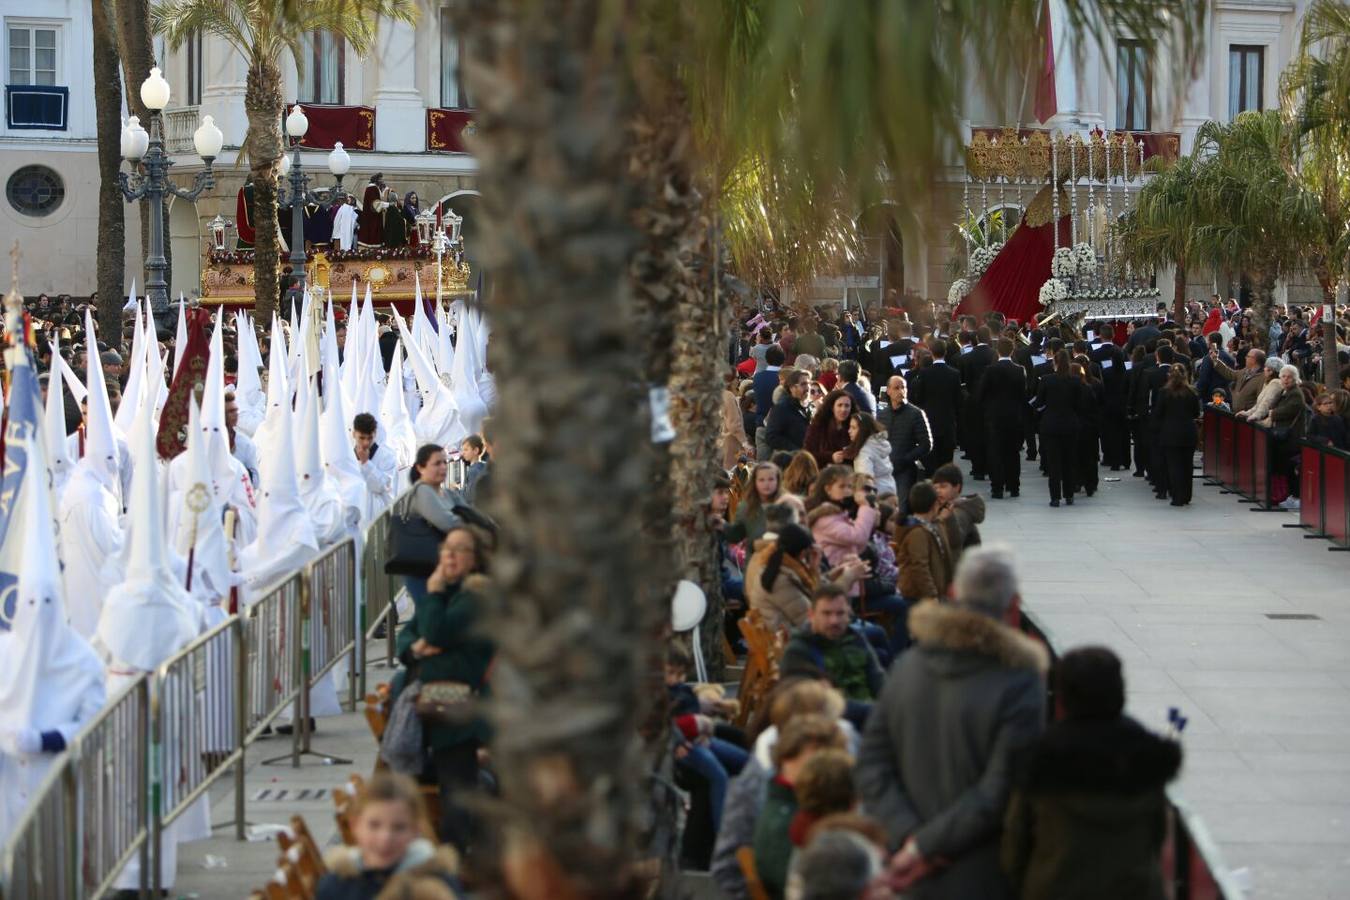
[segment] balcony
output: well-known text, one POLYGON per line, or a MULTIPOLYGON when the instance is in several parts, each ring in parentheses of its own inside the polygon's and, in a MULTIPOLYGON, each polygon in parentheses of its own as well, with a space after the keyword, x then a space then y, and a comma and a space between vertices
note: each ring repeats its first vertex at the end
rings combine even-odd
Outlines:
POLYGON ((193 135, 200 123, 200 107, 195 105, 174 108, 163 112, 165 149, 168 154, 194 153, 193 135))

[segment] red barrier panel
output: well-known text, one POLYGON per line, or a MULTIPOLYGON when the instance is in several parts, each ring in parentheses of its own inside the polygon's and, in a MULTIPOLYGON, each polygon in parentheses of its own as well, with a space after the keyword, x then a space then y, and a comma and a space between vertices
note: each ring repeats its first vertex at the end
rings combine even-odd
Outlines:
POLYGON ((1251 488, 1247 493, 1250 498, 1265 507, 1272 507, 1271 497, 1272 453, 1273 437, 1269 431, 1247 423, 1245 428, 1252 433, 1253 449, 1252 459, 1251 488))
POLYGON ((1232 417, 1224 416, 1220 418, 1218 466, 1218 478, 1226 486, 1236 486, 1235 468, 1236 448, 1236 422, 1232 417))
POLYGON ((1236 431, 1236 478, 1234 484, 1241 493, 1250 498, 1255 496, 1255 450, 1257 436, 1250 424, 1233 420, 1236 431))
POLYGON ((1325 535, 1325 513, 1322 472, 1324 455, 1311 446, 1305 445, 1301 448, 1301 480, 1299 520, 1301 525, 1317 535, 1325 535))
POLYGON ((1218 480, 1219 437, 1220 423, 1221 417, 1212 407, 1206 406, 1203 417, 1202 442, 1202 473, 1208 480, 1218 480))
POLYGON ((1347 495, 1347 486, 1350 482, 1350 457, 1336 453, 1323 453, 1323 472, 1324 524, 1323 531, 1333 543, 1343 546, 1350 546, 1350 499, 1347 495))

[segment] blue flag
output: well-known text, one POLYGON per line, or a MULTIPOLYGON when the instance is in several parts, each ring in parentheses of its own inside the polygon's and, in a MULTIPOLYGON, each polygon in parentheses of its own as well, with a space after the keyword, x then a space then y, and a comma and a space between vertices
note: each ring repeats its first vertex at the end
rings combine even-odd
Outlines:
POLYGON ((15 352, 19 359, 13 367, 5 442, 5 457, 3 477, 0 481, 0 632, 11 630, 17 603, 19 574, 24 565, 25 551, 35 536, 26 535, 24 504, 20 501, 32 495, 32 488, 47 489, 47 474, 40 442, 41 438, 42 406, 38 384, 25 347, 15 352), (32 479, 40 479, 36 485, 26 484, 32 479))

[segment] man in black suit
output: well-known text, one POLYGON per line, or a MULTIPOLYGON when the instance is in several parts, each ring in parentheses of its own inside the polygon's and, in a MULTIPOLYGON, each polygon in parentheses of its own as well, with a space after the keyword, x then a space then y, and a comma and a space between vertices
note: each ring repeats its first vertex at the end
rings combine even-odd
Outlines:
POLYGON ((809 374, 803 370, 793 370, 784 384, 785 396, 772 407, 765 424, 765 441, 772 450, 792 452, 802 449, 809 421, 809 417, 804 406, 810 382, 809 374))
POLYGON ((942 338, 930 339, 928 346, 932 359, 915 372, 911 380, 909 395, 911 402, 927 414, 932 433, 932 449, 923 461, 925 470, 931 474, 939 466, 952 461, 956 445, 957 425, 963 403, 963 391, 960 373, 946 361, 948 345, 942 338))
POLYGON ((1091 359, 1100 367, 1104 390, 1104 399, 1100 437, 1103 461, 1113 472, 1129 465, 1129 435, 1126 417, 1126 375, 1124 354, 1114 342, 1114 326, 1108 323, 1101 326, 1098 331, 1103 343, 1091 353, 1091 359))
POLYGON ((1020 452, 1022 441, 1022 408, 1026 403, 1026 378, 1024 370, 1013 361, 1013 342, 1007 338, 1000 338, 997 343, 998 360, 984 370, 975 393, 975 399, 983 412, 986 440, 986 449, 992 499, 1003 499, 1005 487, 1013 498, 1020 494, 1020 452))
POLYGON ((1159 498, 1165 498, 1167 494, 1164 460, 1162 456, 1157 425, 1152 414, 1157 404, 1158 395, 1166 383, 1175 356, 1170 343, 1159 343, 1155 353, 1157 365, 1145 372, 1142 380, 1148 400, 1147 405, 1148 415, 1144 423, 1145 440, 1147 449, 1146 458, 1148 478, 1159 498))
POLYGON ((963 376, 963 380, 970 402, 966 404, 966 428, 962 431, 966 442, 965 448, 971 459, 972 475, 973 480, 984 480, 988 471, 984 423, 985 419, 983 407, 976 395, 976 391, 986 368, 995 362, 995 353, 990 345, 991 333, 987 325, 977 330, 974 348, 963 356, 958 366, 963 376))

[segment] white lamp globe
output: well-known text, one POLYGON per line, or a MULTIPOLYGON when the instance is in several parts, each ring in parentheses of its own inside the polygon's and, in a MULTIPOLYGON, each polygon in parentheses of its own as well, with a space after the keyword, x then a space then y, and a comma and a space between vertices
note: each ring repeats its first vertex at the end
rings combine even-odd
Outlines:
POLYGON ((279 173, 282 178, 287 176, 291 168, 292 163, 290 157, 283 153, 279 160, 279 173))
POLYGON ((285 121, 286 133, 293 138, 298 139, 302 138, 307 131, 308 125, 308 120, 299 104, 295 104, 285 121))
POLYGON ((336 176, 343 176, 349 171, 350 165, 350 157, 343 147, 342 142, 336 142, 333 149, 328 156, 328 166, 331 173, 336 176))
POLYGON ((170 98, 170 84, 163 78, 160 67, 152 67, 149 76, 142 84, 140 88, 140 97, 145 106, 149 109, 158 111, 166 107, 170 98))
POLYGON ((129 118, 128 124, 135 141, 135 155, 129 158, 136 159, 140 159, 144 157, 148 150, 149 144, 149 135, 139 122, 138 117, 133 116, 129 118))
POLYGON ((137 122, 137 117, 132 116, 130 120, 123 123, 120 135, 120 149, 122 157, 128 160, 138 159, 136 135, 132 129, 132 123, 137 122))
POLYGON ((214 124, 213 117, 209 115, 204 115, 200 127, 194 132, 194 145, 198 155, 205 159, 213 159, 218 156, 223 145, 223 135, 220 129, 214 124))

